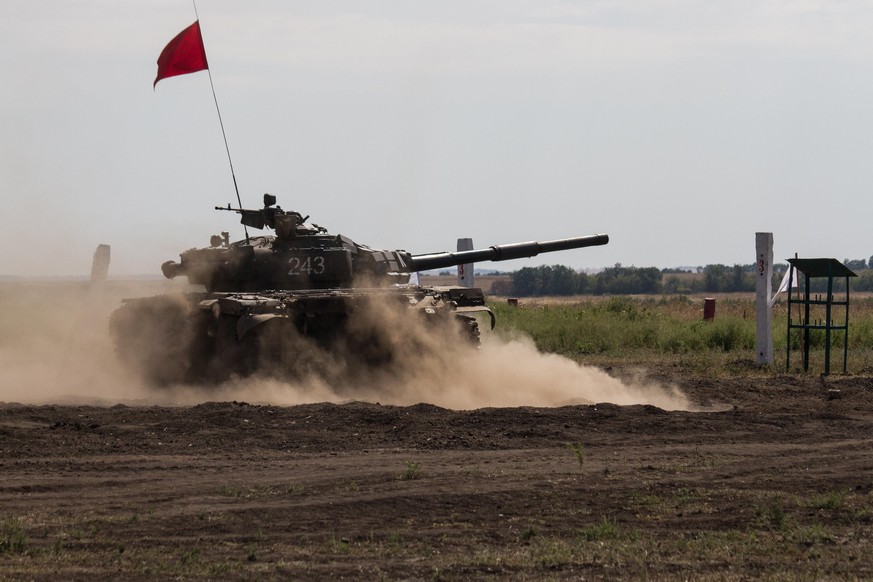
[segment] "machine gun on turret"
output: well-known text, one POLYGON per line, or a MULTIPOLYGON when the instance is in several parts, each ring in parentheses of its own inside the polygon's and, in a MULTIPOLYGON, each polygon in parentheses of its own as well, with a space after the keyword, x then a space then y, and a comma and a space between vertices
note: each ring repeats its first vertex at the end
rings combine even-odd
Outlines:
POLYGON ((295 211, 286 211, 276 204, 277 200, 275 195, 265 193, 263 197, 264 207, 256 210, 237 208, 233 208, 229 202, 227 207, 215 206, 215 210, 236 212, 241 215, 240 223, 246 226, 260 230, 266 227, 275 230, 279 239, 284 240, 298 235, 313 234, 327 232, 324 228, 317 225, 306 225, 309 215, 305 217, 295 211))

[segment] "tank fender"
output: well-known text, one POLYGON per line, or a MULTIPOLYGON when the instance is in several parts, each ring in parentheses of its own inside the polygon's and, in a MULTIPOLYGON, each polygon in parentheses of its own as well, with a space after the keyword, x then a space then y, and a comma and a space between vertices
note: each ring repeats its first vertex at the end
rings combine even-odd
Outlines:
POLYGON ((254 328, 266 322, 276 318, 290 319, 287 315, 280 313, 266 313, 248 314, 244 313, 245 307, 266 305, 271 308, 280 303, 274 300, 270 301, 231 300, 225 298, 224 301, 217 299, 208 299, 199 302, 198 309, 205 311, 209 311, 216 320, 223 316, 237 317, 236 328, 237 337, 240 341, 254 328))
MULTIPOLYGON (((212 307, 218 305, 218 299, 207 299, 205 300, 201 300, 198 304, 198 309, 205 311, 215 312, 214 311, 216 308, 212 307)), ((216 309, 220 310, 220 306, 216 309)))
POLYGON ((467 314, 480 313, 487 313, 490 319, 490 327, 493 331, 496 323, 496 319, 495 315, 491 309, 485 306, 467 306, 465 307, 458 307, 455 309, 455 313, 467 314))
POLYGON ((236 326, 238 340, 242 341, 245 336, 253 329, 271 320, 278 318, 290 320, 289 316, 272 313, 268 313, 266 314, 258 314, 240 317, 236 326))

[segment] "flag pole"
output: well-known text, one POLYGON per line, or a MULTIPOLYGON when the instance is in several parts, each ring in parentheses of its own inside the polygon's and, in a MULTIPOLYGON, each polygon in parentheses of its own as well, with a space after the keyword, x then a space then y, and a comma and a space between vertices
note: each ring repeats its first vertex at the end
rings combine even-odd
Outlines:
MULTIPOLYGON (((239 209, 242 210, 241 198, 239 192, 225 131, 218 103, 210 68, 206 68, 208 74, 211 88, 220 126, 225 147, 229 164, 236 196, 238 201, 239 209)), ((247 244, 250 243, 247 225, 243 224, 247 244)), ((205 46, 203 39, 201 26, 200 32, 203 54, 206 55, 205 46)), ((199 22, 199 16, 196 5, 196 1, 192 0, 197 21, 199 22)))

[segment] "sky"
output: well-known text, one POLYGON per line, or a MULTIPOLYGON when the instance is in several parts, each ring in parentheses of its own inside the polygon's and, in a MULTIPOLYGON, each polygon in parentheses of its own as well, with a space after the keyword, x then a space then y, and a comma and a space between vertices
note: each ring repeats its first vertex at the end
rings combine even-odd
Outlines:
POLYGON ((499 269, 558 263, 579 269, 621 265, 668 267, 755 262, 755 232, 774 232, 776 262, 791 256, 863 259, 873 255, 873 3, 848 0, 589 0, 478 0, 430 2, 411 0, 201 0, 197 5, 210 70, 163 80, 153 89, 157 57, 167 42, 196 19, 193 3, 180 0, 38 0, 3 2, 0 23, 0 170, 3 208, 0 219, 0 275, 65 276, 88 274, 97 244, 112 245, 111 277, 160 273, 160 264, 188 248, 207 246, 210 235, 229 230, 232 240, 244 237, 237 215, 212 210, 237 199, 210 83, 211 74, 243 205, 258 209, 266 191, 319 224, 369 246, 423 253, 454 249, 458 237, 472 237, 476 246, 608 232, 610 245, 492 265, 499 269))

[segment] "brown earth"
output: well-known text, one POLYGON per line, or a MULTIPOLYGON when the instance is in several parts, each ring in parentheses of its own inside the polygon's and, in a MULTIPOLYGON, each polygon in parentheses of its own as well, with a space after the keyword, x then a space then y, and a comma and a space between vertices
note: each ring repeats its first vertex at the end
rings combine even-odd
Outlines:
POLYGON ((869 546, 873 532, 873 419, 870 378, 792 376, 709 379, 664 372, 655 379, 678 384, 703 412, 666 412, 651 406, 590 405, 549 408, 495 408, 458 412, 424 404, 402 407, 357 402, 283 407, 222 402, 183 407, 2 404, 0 413, 0 579, 175 579, 205 578, 378 579, 640 579, 871 579, 873 567, 869 546))

